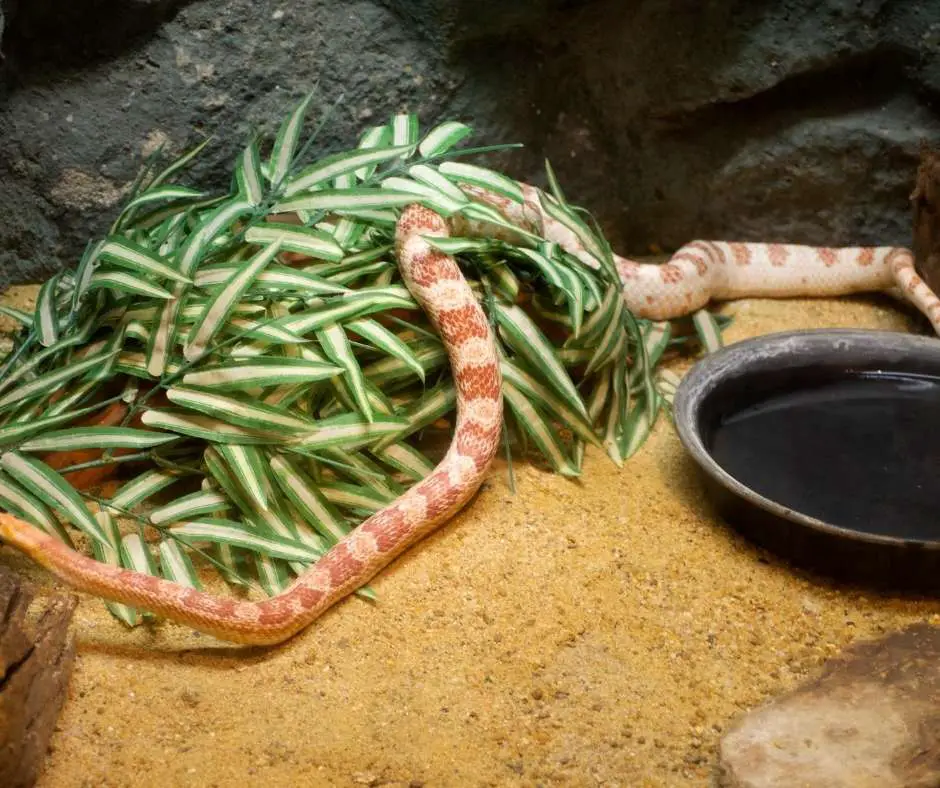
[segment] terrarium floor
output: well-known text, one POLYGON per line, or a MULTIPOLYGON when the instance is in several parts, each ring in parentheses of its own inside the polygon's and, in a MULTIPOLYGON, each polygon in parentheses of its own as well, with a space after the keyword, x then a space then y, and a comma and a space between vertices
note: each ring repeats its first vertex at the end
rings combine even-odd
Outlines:
MULTIPOLYGON (((460 516, 376 578, 377 604, 350 598, 290 643, 267 651, 233 649, 169 623, 128 632, 112 619, 99 601, 84 598, 74 619, 78 656, 71 688, 39 788, 172 786, 527 786, 534 785, 705 786, 711 784, 720 731, 737 715, 800 682, 845 645, 921 620, 940 622, 940 602, 901 601, 839 588, 797 574, 751 547, 715 519, 669 422, 662 418, 648 444, 620 471, 596 450, 588 452, 583 482, 571 482, 529 466, 516 465, 516 494, 508 490, 505 464, 497 465, 486 488, 460 516)), ((839 326, 910 330, 909 320, 888 301, 752 301, 726 306, 736 317, 727 341, 783 329, 839 326)), ((0 560, 50 587, 50 578, 7 549, 0 549, 0 560)), ((5 297, 21 303, 36 291, 18 287, 5 297)))

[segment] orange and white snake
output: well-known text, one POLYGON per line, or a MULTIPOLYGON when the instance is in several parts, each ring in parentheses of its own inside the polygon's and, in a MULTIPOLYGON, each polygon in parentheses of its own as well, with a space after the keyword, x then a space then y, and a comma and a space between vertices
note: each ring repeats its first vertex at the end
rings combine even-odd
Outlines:
MULTIPOLYGON (((215 596, 145 574, 100 563, 72 550, 54 537, 10 515, 0 513, 0 539, 21 550, 76 589, 151 612, 230 642, 274 645, 295 635, 338 601, 363 585, 405 550, 452 517, 478 490, 498 448, 502 424, 501 376, 495 340, 485 314, 453 258, 432 248, 421 236, 479 235, 507 237, 506 228, 453 218, 450 225, 428 208, 412 204, 402 212, 396 230, 396 255, 404 282, 439 332, 447 350, 457 391, 457 419, 451 444, 441 463, 423 480, 358 526, 281 594, 258 602, 215 596)), ((790 245, 698 242, 683 247, 665 264, 642 264, 622 258, 616 260, 627 306, 638 316, 662 321, 703 308, 709 301, 750 297, 831 296, 870 291, 897 290, 925 314, 940 334, 940 301, 915 272, 909 250, 889 247, 832 249, 790 245)), ((523 184, 524 205, 468 186, 465 192, 501 210, 512 223, 554 241, 592 267, 598 265, 570 230, 543 213, 536 188, 523 184)))

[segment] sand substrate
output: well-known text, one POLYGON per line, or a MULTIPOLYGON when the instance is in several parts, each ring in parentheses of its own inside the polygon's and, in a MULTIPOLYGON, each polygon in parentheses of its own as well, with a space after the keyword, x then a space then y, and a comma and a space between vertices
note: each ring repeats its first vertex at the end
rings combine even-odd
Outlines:
MULTIPOLYGON (((509 493, 505 464, 496 466, 482 493, 462 514, 375 579, 376 604, 349 598, 287 645, 265 651, 232 648, 172 624, 127 631, 94 599, 84 598, 74 620, 79 654, 70 691, 39 787, 248 786, 702 786, 711 785, 720 733, 734 717, 799 683, 845 645, 919 621, 940 622, 940 602, 915 602, 840 588, 797 573, 751 547, 715 518, 669 421, 661 419, 650 442, 620 471, 599 452, 589 450, 583 480, 575 483, 527 465, 516 465, 516 494, 509 493)), ((725 307, 736 318, 728 342, 776 330, 836 326, 912 330, 907 315, 885 300, 745 302, 725 307)), ((51 579, 5 547, 0 560, 51 588, 51 579)), ((20 288, 6 296, 20 303, 36 291, 20 288)))

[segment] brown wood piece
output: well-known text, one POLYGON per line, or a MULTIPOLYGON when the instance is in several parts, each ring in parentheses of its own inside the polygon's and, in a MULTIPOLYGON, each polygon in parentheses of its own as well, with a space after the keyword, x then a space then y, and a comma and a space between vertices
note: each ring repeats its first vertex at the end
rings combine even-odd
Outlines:
POLYGON ((917 172, 915 188, 911 196, 913 219, 913 250, 916 271, 934 292, 940 292, 940 151, 934 150, 925 145, 921 149, 920 165, 917 172))
POLYGON ((28 788, 36 782, 66 696, 75 654, 74 642, 68 632, 77 599, 71 596, 56 596, 46 601, 34 621, 27 622, 27 613, 34 601, 34 596, 10 569, 0 566, 0 786, 7 788, 28 788))

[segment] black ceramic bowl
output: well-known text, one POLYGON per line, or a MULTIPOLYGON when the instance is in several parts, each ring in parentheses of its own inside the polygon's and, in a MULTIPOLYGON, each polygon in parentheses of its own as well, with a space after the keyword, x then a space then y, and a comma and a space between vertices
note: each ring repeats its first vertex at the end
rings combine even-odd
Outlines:
POLYGON ((768 335, 730 345, 698 362, 683 379, 674 399, 676 425, 681 440, 702 472, 707 492, 723 518, 754 542, 801 567, 854 583, 931 593, 940 591, 940 455, 931 445, 940 442, 940 339, 889 332, 849 330, 813 330, 768 335), (775 407, 777 430, 755 433, 765 437, 748 442, 740 456, 729 452, 727 435, 755 414, 770 419, 775 407), (790 414, 779 403, 814 397, 822 390, 833 417, 807 421, 790 414), (897 400, 879 398, 876 387, 901 381, 897 400), (837 422, 848 428, 836 438, 819 425, 837 422), (851 387, 839 389, 849 379, 851 387))

